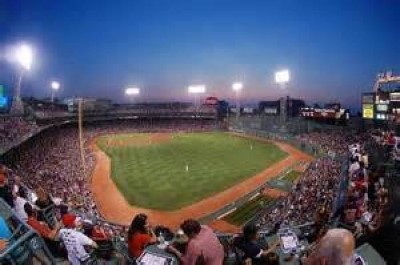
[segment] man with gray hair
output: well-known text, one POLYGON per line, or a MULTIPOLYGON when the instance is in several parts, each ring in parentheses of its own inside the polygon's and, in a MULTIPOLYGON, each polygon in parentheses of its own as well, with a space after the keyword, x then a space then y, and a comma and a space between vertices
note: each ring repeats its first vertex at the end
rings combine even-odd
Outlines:
POLYGON ((316 246, 316 247, 309 257, 305 262, 305 264, 310 265, 352 265, 353 259, 353 254, 355 246, 355 241, 352 233, 345 229, 331 229, 323 236, 316 246))

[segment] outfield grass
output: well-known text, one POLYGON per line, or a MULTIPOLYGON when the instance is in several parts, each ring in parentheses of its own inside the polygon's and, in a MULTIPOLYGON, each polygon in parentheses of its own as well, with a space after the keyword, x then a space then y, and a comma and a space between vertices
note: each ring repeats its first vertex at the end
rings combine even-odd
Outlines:
POLYGON ((287 175, 280 180, 282 180, 289 181, 287 182, 293 183, 301 174, 301 172, 293 170, 291 171, 287 174, 285 174, 287 175))
POLYGON ((223 218, 223 220, 235 225, 240 226, 242 225, 252 218, 261 208, 266 206, 271 203, 274 202, 274 199, 264 195, 259 195, 259 196, 245 203, 233 212, 223 218))
POLYGON ((141 142, 148 143, 151 135, 145 134, 113 135, 100 137, 97 144, 112 159, 112 178, 130 204, 146 208, 162 210, 175 210, 191 204, 228 188, 260 172, 271 165, 285 158, 287 154, 274 145, 234 136, 223 133, 175 133, 169 141, 147 145, 137 144, 141 142), (134 144, 112 146, 107 144, 110 138, 114 141, 130 141, 134 144), (188 171, 185 169, 188 164, 188 171))

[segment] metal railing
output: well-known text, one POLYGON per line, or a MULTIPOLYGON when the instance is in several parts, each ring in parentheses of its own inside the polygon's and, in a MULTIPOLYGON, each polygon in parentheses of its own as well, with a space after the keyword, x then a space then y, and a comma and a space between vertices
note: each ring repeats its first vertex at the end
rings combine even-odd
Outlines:
POLYGON ((9 227, 13 234, 11 237, 7 239, 8 243, 7 247, 4 250, 0 251, 0 264, 4 262, 9 262, 12 264, 26 264, 33 256, 40 260, 43 255, 52 264, 57 264, 53 256, 50 252, 41 236, 38 234, 25 223, 16 216, 10 206, 2 199, 0 199, 0 216, 5 220, 7 224, 13 224, 9 227), (39 254, 40 251, 42 255, 39 254))

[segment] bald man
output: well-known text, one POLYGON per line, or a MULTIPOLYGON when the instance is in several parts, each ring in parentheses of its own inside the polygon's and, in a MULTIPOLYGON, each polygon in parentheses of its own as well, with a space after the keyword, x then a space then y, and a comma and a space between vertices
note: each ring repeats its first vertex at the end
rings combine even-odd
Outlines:
POLYGON ((355 241, 352 233, 345 229, 331 229, 322 237, 315 250, 314 250, 304 264, 311 265, 352 265, 353 254, 355 246, 355 241))

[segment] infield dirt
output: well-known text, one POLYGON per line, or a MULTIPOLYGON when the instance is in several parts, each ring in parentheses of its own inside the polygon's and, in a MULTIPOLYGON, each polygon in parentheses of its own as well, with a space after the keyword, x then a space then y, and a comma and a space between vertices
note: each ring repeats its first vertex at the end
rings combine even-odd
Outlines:
MULTIPOLYGON (((243 181, 225 190, 186 207, 173 211, 161 211, 136 207, 129 204, 116 186, 111 177, 111 162, 108 156, 98 148, 94 139, 90 145, 93 150, 97 161, 91 177, 91 187, 96 204, 98 209, 104 218, 111 222, 122 225, 129 226, 133 217, 139 213, 144 213, 149 216, 152 225, 161 224, 176 230, 184 220, 189 218, 198 219, 202 217, 218 210, 226 205, 231 203, 253 190, 258 186, 275 177, 285 169, 292 166, 301 161, 309 162, 314 158, 283 142, 272 142, 289 155, 286 158, 278 162, 267 168, 258 174, 243 181)), ((150 137, 151 141, 143 144, 149 144, 167 141, 171 138, 169 133, 156 133, 150 137)), ((218 222, 214 221, 210 225, 220 231, 227 232, 231 232, 236 229, 231 225, 224 222, 218 222)), ((262 138, 250 137, 257 140, 271 142, 262 138)), ((242 135, 236 135, 242 137, 249 137, 242 135)))

